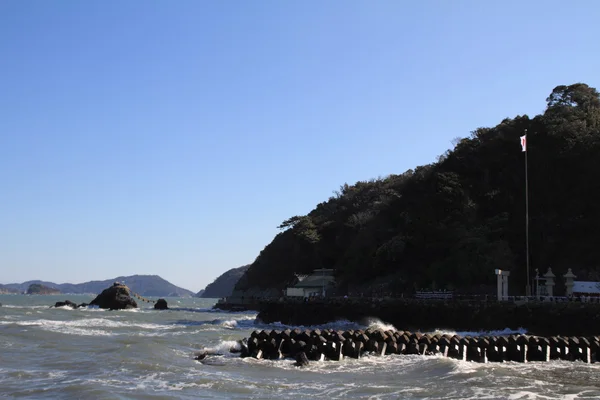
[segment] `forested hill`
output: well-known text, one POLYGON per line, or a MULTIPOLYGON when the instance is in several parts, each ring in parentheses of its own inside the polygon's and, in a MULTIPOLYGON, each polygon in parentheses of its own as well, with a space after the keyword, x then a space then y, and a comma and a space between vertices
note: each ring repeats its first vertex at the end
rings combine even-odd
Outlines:
POLYGON ((47 286, 40 284, 31 284, 28 288, 26 293, 29 294, 47 295, 60 294, 60 290, 47 286))
MULTIPOLYGON (((455 140, 455 147, 439 157, 438 162, 381 179, 342 186, 335 196, 320 204, 307 215, 292 217, 281 224, 282 231, 260 254, 236 286, 239 291, 254 288, 282 288, 293 279, 295 273, 307 273, 316 268, 335 268, 340 292, 373 290, 409 293, 418 288, 446 288, 466 292, 489 291, 495 283, 494 268, 512 270, 510 290, 523 293, 525 284, 525 153, 521 150, 520 137, 527 131, 527 153, 528 161, 531 276, 537 267, 544 274, 549 266, 560 280, 569 266, 580 280, 600 280, 600 236, 598 229, 600 218, 600 102, 598 92, 584 83, 555 87, 546 101, 547 107, 544 113, 533 118, 525 115, 503 120, 495 127, 475 129, 468 138, 455 140)), ((556 292, 562 290, 564 285, 557 283, 556 292)))
POLYGON ((197 297, 200 297, 215 299, 230 296, 236 283, 240 280, 240 278, 251 265, 243 265, 245 266, 230 269, 217 277, 214 281, 208 285, 202 294, 197 297))
POLYGON ((231 295, 234 287, 244 273, 249 268, 249 264, 241 267, 230 269, 215 279, 212 283, 208 285, 199 297, 208 298, 219 298, 226 297, 231 295))

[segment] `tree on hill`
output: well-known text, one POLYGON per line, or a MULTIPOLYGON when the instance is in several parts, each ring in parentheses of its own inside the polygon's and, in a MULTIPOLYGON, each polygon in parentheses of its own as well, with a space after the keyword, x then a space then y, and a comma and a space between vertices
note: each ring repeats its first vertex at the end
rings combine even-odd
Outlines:
POLYGON ((342 186, 333 196, 306 215, 291 217, 279 226, 282 230, 260 254, 237 284, 236 289, 273 287, 283 289, 296 273, 307 273, 316 268, 334 268, 340 290, 344 292, 372 290, 376 282, 380 290, 397 293, 409 293, 419 288, 446 288, 470 293, 491 291, 495 283, 494 268, 511 270, 511 288, 516 294, 524 291, 526 277, 525 240, 525 179, 524 160, 519 138, 527 131, 528 142, 530 242, 531 275, 536 267, 543 273, 550 266, 558 276, 571 267, 579 279, 596 279, 600 276, 598 243, 600 235, 596 229, 600 217, 600 156, 600 98, 597 90, 583 83, 557 86, 548 97, 546 112, 533 118, 523 115, 501 121, 497 126, 477 128, 468 137, 452 141, 456 145, 435 162, 398 175, 342 186))

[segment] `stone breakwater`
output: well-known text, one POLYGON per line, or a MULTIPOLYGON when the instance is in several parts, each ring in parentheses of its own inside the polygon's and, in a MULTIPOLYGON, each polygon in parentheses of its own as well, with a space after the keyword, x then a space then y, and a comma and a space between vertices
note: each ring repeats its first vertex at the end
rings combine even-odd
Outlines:
POLYGON ((494 331, 508 328, 512 330, 524 329, 531 334, 545 336, 559 335, 576 336, 587 336, 600 334, 600 303, 566 302, 538 302, 532 301, 519 303, 490 301, 445 301, 405 299, 385 299, 381 300, 361 299, 329 299, 325 301, 302 302, 288 301, 274 301, 261 303, 257 318, 264 323, 280 323, 290 326, 316 326, 340 320, 364 323, 370 319, 377 319, 401 329, 416 331, 434 331, 438 329, 448 329, 456 331, 494 331))
MULTIPOLYGON (((253 331, 249 338, 238 341, 239 346, 230 350, 240 353, 241 357, 250 357, 274 360, 288 358, 293 358, 299 366, 307 365, 310 361, 341 360, 345 357, 358 358, 366 354, 381 356, 394 354, 405 355, 437 355, 461 360, 485 363, 510 361, 522 362, 560 360, 579 361, 587 363, 597 362, 600 345, 600 336, 582 337, 569 337, 559 336, 543 337, 526 335, 463 337, 457 335, 439 334, 423 334, 418 332, 382 330, 378 329, 337 331, 333 330, 312 330, 288 329, 283 331, 274 330, 268 331, 253 331)), ((204 353, 195 359, 201 360, 208 355, 204 353)))

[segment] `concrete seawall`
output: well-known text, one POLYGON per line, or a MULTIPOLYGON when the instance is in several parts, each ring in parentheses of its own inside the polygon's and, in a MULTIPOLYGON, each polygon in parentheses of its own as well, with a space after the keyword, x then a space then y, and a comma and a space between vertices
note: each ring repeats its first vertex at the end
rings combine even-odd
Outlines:
POLYGON ((238 312, 241 311, 259 311, 260 305, 258 302, 253 303, 247 302, 249 303, 245 303, 237 302, 239 303, 224 302, 220 302, 213 305, 213 309, 217 310, 238 312))
POLYGON ((294 358, 298 366, 307 365, 309 361, 341 360, 345 357, 358 358, 366 354, 381 356, 393 354, 410 355, 438 355, 466 361, 471 361, 484 363, 509 361, 522 362, 559 360, 580 361, 587 363, 597 362, 600 340, 599 336, 581 337, 567 337, 559 336, 543 337, 523 335, 500 336, 462 337, 455 335, 423 334, 406 331, 360 330, 353 331, 313 330, 289 330, 253 331, 250 337, 239 342, 239 348, 235 350, 240 352, 241 357, 250 357, 274 360, 286 358, 294 358))
POLYGON ((265 323, 279 322, 293 326, 309 326, 320 325, 338 320, 346 320, 363 323, 372 317, 393 325, 398 329, 429 331, 437 329, 450 329, 458 331, 486 331, 524 328, 531 334, 549 336, 555 335, 578 336, 600 335, 600 303, 564 302, 560 303, 546 302, 527 302, 520 304, 512 302, 482 301, 475 302, 461 301, 428 301, 409 299, 393 299, 377 301, 336 299, 323 302, 315 301, 306 303, 302 302, 276 301, 260 303, 258 318, 265 323))

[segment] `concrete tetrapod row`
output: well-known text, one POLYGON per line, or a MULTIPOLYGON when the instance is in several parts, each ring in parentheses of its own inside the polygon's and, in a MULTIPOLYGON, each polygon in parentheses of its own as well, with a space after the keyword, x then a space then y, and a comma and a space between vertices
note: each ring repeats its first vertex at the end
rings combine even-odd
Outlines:
POLYGON ((479 362, 495 362, 512 361, 519 362, 561 360, 578 361, 589 363, 598 361, 598 350, 600 346, 600 337, 563 337, 559 336, 543 337, 526 335, 462 337, 457 335, 412 333, 407 331, 396 331, 375 329, 338 331, 332 330, 312 330, 289 329, 282 331, 275 330, 267 331, 253 331, 249 338, 239 341, 239 347, 230 351, 240 353, 242 357, 253 357, 259 359, 269 359, 296 358, 296 365, 307 365, 310 360, 341 360, 345 357, 359 358, 364 354, 385 355, 392 354, 425 355, 441 355, 461 360, 479 362))

